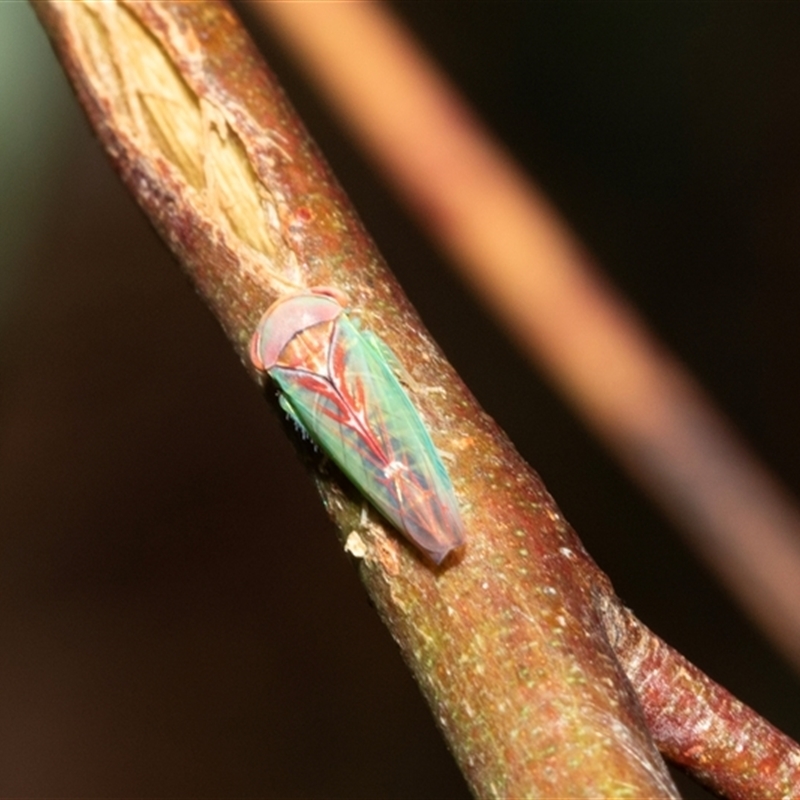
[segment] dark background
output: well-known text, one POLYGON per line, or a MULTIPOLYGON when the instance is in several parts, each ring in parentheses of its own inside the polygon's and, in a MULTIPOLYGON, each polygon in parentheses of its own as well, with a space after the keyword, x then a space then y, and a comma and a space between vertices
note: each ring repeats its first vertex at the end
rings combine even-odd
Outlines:
MULTIPOLYGON (((288 442, 211 318, 119 183, 56 75, 57 92, 44 104, 54 118, 39 117, 32 92, 14 112, 14 124, 31 138, 27 148, 53 153, 38 171, 22 157, 11 160, 0 188, 0 232, 4 245, 0 356, 0 796, 234 796, 290 798, 464 798, 468 793, 390 639, 381 628, 288 442), (17 205, 30 212, 23 222, 6 212, 17 205)), ((615 282, 687 364, 792 491, 800 485, 800 426, 797 419, 800 273, 800 5, 788 3, 625 2, 453 3, 395 3, 397 9, 523 165, 538 180, 615 282)), ((401 210, 271 39, 260 37, 265 52, 425 321, 479 399, 536 469, 622 597, 652 629, 786 732, 800 737, 798 678, 733 605, 667 524, 546 384, 515 352, 401 210)), ((39 32, 36 58, 54 71, 39 32)), ((23 82, 30 67, 19 61, 14 77, 23 82)), ((706 796, 683 782, 687 797, 706 796)))

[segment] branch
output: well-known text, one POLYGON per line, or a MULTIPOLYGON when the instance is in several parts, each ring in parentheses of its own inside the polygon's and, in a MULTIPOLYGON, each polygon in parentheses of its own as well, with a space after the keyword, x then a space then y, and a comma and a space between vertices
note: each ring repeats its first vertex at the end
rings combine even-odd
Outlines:
POLYGON ((246 344, 261 313, 278 296, 299 287, 330 284, 347 294, 368 328, 380 335, 408 368, 416 384, 443 390, 415 392, 414 398, 437 444, 457 456, 452 472, 470 537, 462 560, 446 570, 435 572, 376 518, 361 524, 362 502, 334 475, 314 464, 322 498, 344 541, 356 530, 361 540, 359 571, 374 604, 400 646, 477 797, 519 797, 571 795, 673 797, 676 793, 643 723, 640 710, 606 640, 595 600, 611 590, 539 481, 490 419, 481 411, 427 335, 237 20, 222 2, 90 2, 45 0, 34 5, 99 137, 121 175, 213 311, 246 365, 246 344))

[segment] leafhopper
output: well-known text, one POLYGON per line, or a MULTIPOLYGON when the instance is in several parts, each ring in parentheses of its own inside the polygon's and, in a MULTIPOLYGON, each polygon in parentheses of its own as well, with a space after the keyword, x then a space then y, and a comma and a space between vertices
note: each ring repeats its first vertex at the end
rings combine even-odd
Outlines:
POLYGON ((301 430, 327 454, 380 513, 437 565, 464 542, 464 529, 451 479, 415 406, 393 372, 388 347, 373 334, 360 329, 346 313, 344 296, 337 290, 319 287, 288 295, 275 302, 263 316, 251 341, 250 356, 257 369, 266 373, 278 386, 280 404, 301 430))

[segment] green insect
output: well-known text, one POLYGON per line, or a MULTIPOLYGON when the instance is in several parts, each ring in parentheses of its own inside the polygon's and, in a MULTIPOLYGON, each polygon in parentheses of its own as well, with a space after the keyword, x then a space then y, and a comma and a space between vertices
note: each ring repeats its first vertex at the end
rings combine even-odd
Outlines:
POLYGON ((293 420, 332 459, 367 498, 399 530, 437 565, 464 542, 464 529, 451 480, 414 405, 387 364, 387 347, 373 335, 359 329, 345 313, 343 296, 337 290, 319 287, 292 294, 276 301, 263 316, 251 341, 251 358, 256 368, 268 374, 280 389, 280 403, 293 420))

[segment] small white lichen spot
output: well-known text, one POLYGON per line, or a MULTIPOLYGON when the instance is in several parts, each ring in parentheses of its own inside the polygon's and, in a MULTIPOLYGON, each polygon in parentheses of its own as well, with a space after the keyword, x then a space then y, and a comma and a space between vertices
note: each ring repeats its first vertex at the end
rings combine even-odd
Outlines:
POLYGON ((352 531, 348 536, 345 543, 344 550, 356 558, 361 559, 365 557, 367 552, 367 545, 357 531, 352 531))

